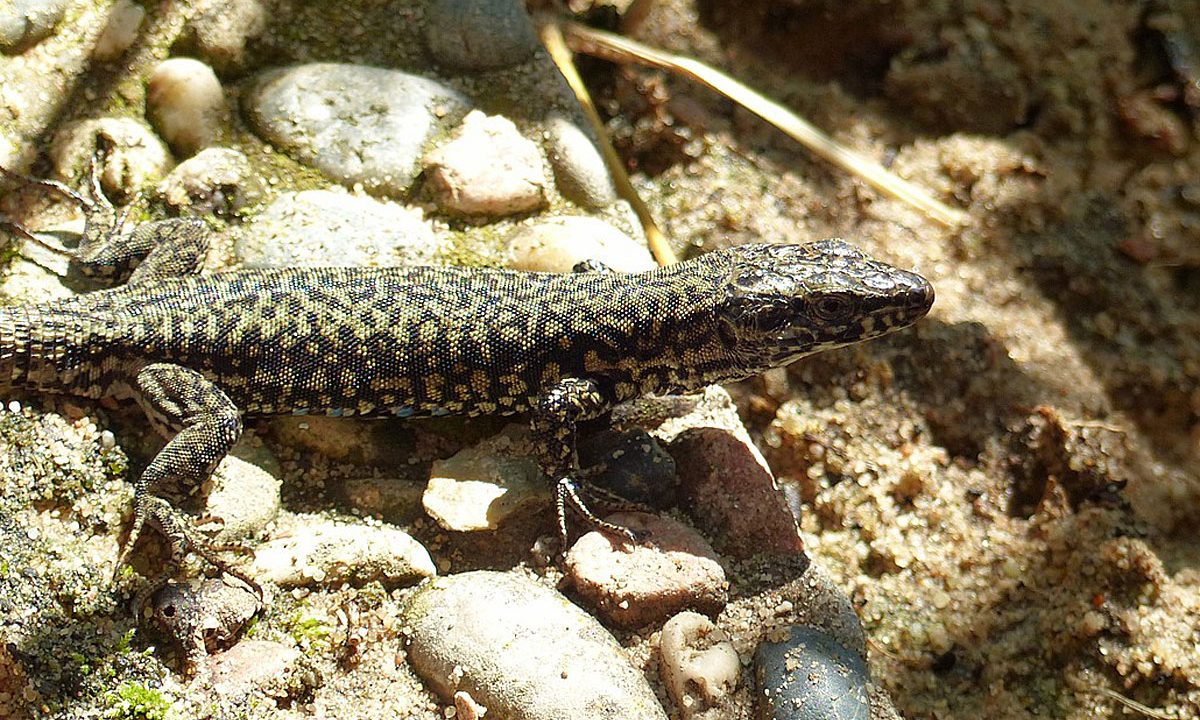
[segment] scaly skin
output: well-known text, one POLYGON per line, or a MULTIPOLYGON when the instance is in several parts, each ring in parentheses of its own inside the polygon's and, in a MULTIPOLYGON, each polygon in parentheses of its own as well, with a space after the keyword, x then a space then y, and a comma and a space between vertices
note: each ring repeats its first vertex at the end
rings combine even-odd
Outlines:
POLYGON ((908 326, 928 312, 934 293, 924 278, 871 259, 837 239, 802 245, 744 245, 637 275, 600 272, 554 274, 466 268, 311 268, 241 271, 205 276, 172 277, 199 267, 196 257, 207 245, 207 230, 199 220, 164 220, 127 231, 95 190, 91 199, 73 195, 88 210, 89 228, 75 261, 91 270, 126 269, 145 256, 126 286, 45 304, 0 308, 0 386, 91 397, 121 396, 135 398, 170 441, 136 483, 135 521, 128 548, 148 519, 170 537, 177 562, 192 543, 189 528, 149 489, 160 480, 203 482, 240 434, 242 417, 293 414, 420 417, 449 414, 530 414, 542 467, 557 488, 560 533, 566 535, 565 511, 573 507, 593 524, 628 536, 628 531, 594 518, 580 498, 574 443, 576 421, 600 416, 615 404, 641 395, 685 392, 751 375, 815 352, 867 339, 908 326))

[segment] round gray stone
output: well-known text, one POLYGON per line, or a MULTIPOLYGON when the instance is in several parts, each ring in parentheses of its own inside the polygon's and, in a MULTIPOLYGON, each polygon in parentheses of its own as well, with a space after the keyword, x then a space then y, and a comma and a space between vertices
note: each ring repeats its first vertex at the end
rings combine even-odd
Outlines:
POLYGON ((235 253, 247 267, 340 266, 382 266, 430 264, 437 250, 433 233, 418 211, 368 197, 322 190, 286 194, 276 199, 245 228, 235 247, 235 253))
POLYGON ((870 720, 869 671, 864 658, 821 630, 807 626, 793 626, 781 642, 763 642, 756 652, 754 661, 761 708, 760 716, 774 720, 870 720))
POLYGON ((427 12, 426 39, 428 49, 436 62, 462 70, 483 70, 507 67, 526 60, 539 45, 536 33, 522 3, 517 0, 432 0, 427 12))
POLYGON ((666 720, 666 715, 642 673, 630 665, 617 641, 594 619, 557 592, 517 574, 476 571, 433 580, 414 593, 405 607, 402 617, 409 636, 409 657, 414 669, 445 699, 462 690, 500 717, 516 720, 559 720, 563 718, 666 720))
POLYGON ((18 52, 35 44, 49 35, 62 18, 66 4, 65 0, 11 0, 0 4, 0 51, 7 53, 18 52))
POLYGON ((283 151, 347 185, 361 183, 364 188, 397 197, 405 195, 420 170, 419 162, 430 136, 458 123, 471 105, 460 93, 432 80, 399 71, 349 64, 315 63, 266 72, 255 79, 246 98, 246 115, 255 132, 283 151))

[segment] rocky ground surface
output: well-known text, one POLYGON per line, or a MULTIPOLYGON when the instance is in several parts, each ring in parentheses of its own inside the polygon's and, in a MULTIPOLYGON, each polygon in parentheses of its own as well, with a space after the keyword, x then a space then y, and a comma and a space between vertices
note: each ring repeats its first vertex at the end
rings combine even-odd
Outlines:
MULTIPOLYGON (((161 445, 136 407, 9 393, 0 409, 0 718, 376 717, 635 718, 1015 718, 1200 717, 1200 129, 1200 20, 1192 4, 1167 0, 973 3, 662 0, 623 29, 632 36, 724 69, 968 214, 963 227, 945 229, 814 158, 751 115, 683 79, 593 62, 583 65, 635 182, 683 255, 748 241, 802 242, 835 235, 932 280, 938 304, 914 331, 809 359, 728 389, 634 403, 586 429, 580 456, 612 487, 655 510, 623 518, 653 540, 631 552, 587 534, 557 562, 553 521, 523 426, 494 420, 384 421, 307 417, 256 423, 207 485, 176 500, 208 523, 215 541, 249 544, 243 567, 269 589, 264 599, 195 563, 136 618, 128 605, 163 552, 151 539, 126 569, 115 568, 135 474, 161 445)), ((145 195, 144 216, 201 215, 218 231, 206 270, 297 265, 449 263, 563 271, 588 258, 631 272, 653 266, 631 209, 616 193, 580 111, 539 44, 524 8, 508 0, 134 2, 18 0, 0 7, 0 166, 78 183, 99 134, 115 145, 100 180, 120 203, 145 195)), ((3 235, 3 302, 32 302, 92 288, 58 255, 3 235)), ((67 244, 82 230, 77 209, 37 188, 6 184, 0 212, 67 244)), ((613 9, 569 3, 592 24, 614 24, 613 9)))

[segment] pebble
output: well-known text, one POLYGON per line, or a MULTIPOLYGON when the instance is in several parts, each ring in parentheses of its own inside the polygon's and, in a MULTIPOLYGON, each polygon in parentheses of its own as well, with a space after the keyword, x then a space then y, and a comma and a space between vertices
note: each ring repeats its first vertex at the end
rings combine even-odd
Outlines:
POLYGON ((429 481, 422 500, 425 512, 444 529, 455 531, 472 531, 496 529, 503 520, 530 503, 546 504, 550 499, 550 489, 535 461, 528 426, 512 424, 496 435, 464 449, 447 459, 435 461, 431 468, 429 481))
POLYGON ((151 602, 151 619, 174 640, 183 657, 185 673, 192 674, 209 654, 227 646, 235 640, 241 629, 262 607, 259 596, 251 588, 235 578, 211 578, 189 583, 169 583, 156 592, 151 602))
POLYGON ((368 190, 398 197, 405 196, 421 168, 420 161, 430 137, 445 131, 467 113, 470 103, 462 94, 435 81, 398 71, 350 64, 314 63, 267 72, 257 77, 244 97, 245 113, 254 131, 277 147, 347 185, 360 184, 368 190))
POLYGON ((0 5, 0 52, 9 53, 16 53, 24 50, 50 35, 63 16, 67 0, 10 0, 0 5))
POLYGON ((249 40, 261 36, 267 27, 267 12, 259 0, 226 0, 220 3, 208 6, 194 17, 189 26, 191 38, 195 45, 196 53, 223 75, 239 72, 246 65, 246 45, 249 40))
POLYGON ((500 116, 489 116, 473 110, 464 119, 451 140, 428 153, 423 162, 434 201, 445 211, 462 215, 480 215, 499 217, 533 210, 546 204, 546 182, 541 151, 536 144, 521 135, 512 121, 500 116))
POLYGON ((706 540, 689 527, 671 519, 643 513, 616 513, 604 519, 629 527, 643 537, 643 542, 633 545, 622 542, 603 532, 592 531, 579 538, 564 557, 564 570, 567 581, 582 600, 606 621, 623 628, 636 628, 660 621, 684 609, 692 609, 711 614, 719 613, 726 601, 728 585, 720 560, 706 540))
POLYGON ((514 720, 561 720, 565 718, 588 718, 592 720, 666 720, 666 715, 641 671, 631 666, 619 644, 598 622, 559 593, 519 574, 476 571, 437 579, 413 592, 402 613, 409 639, 408 657, 415 671, 447 702, 457 691, 467 691, 476 702, 488 708, 488 715, 514 720))
POLYGON ((108 62, 118 59, 136 40, 145 16, 145 8, 132 0, 116 0, 110 8, 105 26, 93 46, 92 58, 101 62, 108 62))
POLYGON ((285 587, 314 587, 335 588, 345 583, 358 586, 377 581, 387 586, 411 585, 424 578, 436 576, 436 570, 427 550, 409 535, 395 528, 360 524, 343 524, 319 517, 297 516, 288 519, 278 534, 256 548, 254 561, 249 571, 253 577, 285 587))
POLYGON ((732 400, 724 389, 714 386, 705 390, 698 403, 687 413, 664 422, 653 434, 668 442, 668 451, 675 459, 680 482, 680 506, 692 515, 709 536, 720 538, 723 551, 736 558, 745 558, 762 553, 787 555, 802 552, 803 546, 795 519, 769 467, 742 424, 732 400))
POLYGON ((170 58, 159 63, 152 71, 147 83, 147 114, 154 127, 178 155, 188 157, 214 142, 229 119, 229 114, 221 84, 212 68, 198 60, 187 58, 170 58))
POLYGON ((508 241, 509 266, 515 269, 544 272, 570 272, 578 262, 597 261, 617 272, 639 272, 654 269, 657 265, 646 247, 603 220, 584 216, 562 216, 532 221, 519 229, 508 241))
POLYGON ((609 491, 626 500, 656 508, 674 506, 679 483, 674 460, 656 439, 640 427, 620 431, 608 429, 581 437, 577 449, 581 468, 588 470, 588 482, 609 491))
POLYGON ((553 169, 557 187, 564 197, 585 208, 596 209, 606 207, 616 200, 616 191, 601 153, 590 135, 566 117, 555 114, 548 119, 545 125, 549 160, 553 169))
POLYGON ((433 261, 437 249, 431 226, 425 220, 420 210, 341 191, 310 190, 280 195, 250 222, 235 245, 235 253, 247 267, 342 266, 384 266, 428 264, 433 261))
POLYGON ((518 0, 431 0, 426 11, 425 37, 428 50, 436 62, 456 69, 477 71, 507 67, 525 61, 539 46, 539 40, 523 4, 518 0))
POLYGON ((258 691, 280 702, 308 696, 323 683, 322 674, 299 650, 277 642, 262 640, 244 640, 224 653, 210 657, 205 667, 205 673, 197 679, 198 689, 224 702, 236 701, 258 691))
POLYGON ((664 624, 659 639, 659 651, 661 658, 659 669, 668 692, 685 719, 716 720, 734 716, 731 697, 739 682, 741 670, 740 658, 728 636, 706 617, 695 612, 685 611, 673 617, 664 624))
POLYGON ((278 516, 281 506, 282 471, 277 460, 268 449, 240 440, 219 464, 208 482, 204 508, 205 515, 222 520, 222 529, 212 538, 215 543, 234 543, 259 534, 278 516))
POLYGON ((871 715, 869 670, 862 655, 847 648, 825 632, 809 626, 793 626, 776 641, 763 641, 754 656, 754 670, 759 694, 760 716, 774 720, 870 720, 871 715))
POLYGON ((259 200, 262 190, 246 156, 239 151, 221 147, 207 147, 177 166, 157 185, 156 192, 168 205, 177 210, 188 210, 193 214, 232 214, 259 200))
POLYGON ((57 132, 50 146, 49 153, 55 176, 69 184, 88 175, 98 136, 104 136, 113 146, 105 160, 100 177, 102 187, 114 200, 131 196, 144 186, 159 181, 173 165, 166 146, 145 124, 129 118, 104 117, 69 123, 57 132))

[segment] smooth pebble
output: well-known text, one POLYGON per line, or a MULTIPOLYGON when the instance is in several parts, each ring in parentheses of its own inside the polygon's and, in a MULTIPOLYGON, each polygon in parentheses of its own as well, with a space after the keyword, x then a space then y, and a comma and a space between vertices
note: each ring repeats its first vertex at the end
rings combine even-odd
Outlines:
POLYGON ((598 622, 559 593, 520 574, 477 571, 436 579, 413 592, 402 613, 409 640, 408 657, 415 671, 447 702, 459 691, 468 692, 475 701, 489 709, 488 715, 514 720, 561 720, 565 718, 588 718, 592 720, 663 720, 667 717, 641 671, 631 666, 619 644, 598 622))
POLYGON ((616 191, 603 158, 591 136, 568 118, 555 114, 546 121, 546 141, 557 187, 564 197, 585 208, 594 209, 606 207, 616 200, 616 191))
POLYGON ((221 84, 212 68, 200 61, 188 58, 170 58, 159 63, 152 71, 147 84, 147 114, 153 125, 178 155, 188 157, 215 141, 229 117, 221 84))

